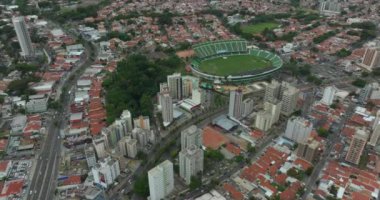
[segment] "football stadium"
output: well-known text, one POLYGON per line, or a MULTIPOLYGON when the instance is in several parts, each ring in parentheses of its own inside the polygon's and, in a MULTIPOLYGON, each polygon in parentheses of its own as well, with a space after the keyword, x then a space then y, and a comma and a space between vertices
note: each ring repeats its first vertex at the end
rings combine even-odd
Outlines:
POLYGON ((192 60, 191 67, 194 74, 205 79, 209 80, 225 82, 243 82, 263 79, 268 76, 281 69, 283 63, 281 58, 274 53, 248 46, 248 42, 245 40, 238 40, 230 40, 209 42, 197 44, 193 46, 196 57, 192 60))

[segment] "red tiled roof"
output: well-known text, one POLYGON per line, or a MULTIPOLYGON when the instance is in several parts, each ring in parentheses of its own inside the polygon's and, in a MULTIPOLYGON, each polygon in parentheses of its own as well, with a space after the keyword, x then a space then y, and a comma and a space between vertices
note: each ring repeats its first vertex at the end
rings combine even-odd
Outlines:
POLYGON ((228 145, 227 143, 226 149, 230 152, 236 155, 236 156, 240 155, 241 151, 242 150, 238 147, 230 143, 228 145))
POLYGON ((103 123, 91 123, 90 125, 90 129, 91 135, 94 135, 92 136, 100 134, 101 130, 105 127, 105 124, 103 123))
POLYGON ((9 163, 10 162, 12 161, 6 160, 4 161, 0 161, 0 172, 5 172, 9 163))
POLYGON ((84 121, 80 121, 80 122, 71 123, 70 125, 70 129, 79 129, 84 128, 89 126, 89 123, 84 121))
POLYGON ((8 139, 0 139, 0 151, 5 151, 8 143, 8 139))
POLYGON ((41 121, 41 116, 38 114, 34 114, 36 115, 29 115, 27 118, 28 121, 41 121))
POLYGON ((72 176, 68 177, 66 180, 65 179, 63 184, 66 185, 73 185, 80 184, 81 182, 81 176, 72 176))
POLYGON ((39 132, 42 126, 41 121, 31 121, 27 123, 23 130, 24 134, 39 132))
POLYGON ((22 192, 22 188, 24 184, 24 180, 11 180, 13 181, 9 181, 5 182, 1 195, 5 195, 20 194, 22 192))
POLYGON ((232 199, 237 200, 243 200, 244 198, 243 194, 239 191, 232 185, 228 183, 225 183, 223 187, 231 196, 232 199))
POLYGON ((260 184, 260 186, 265 188, 271 191, 272 191, 273 194, 276 194, 277 193, 277 189, 272 185, 271 186, 270 182, 265 180, 266 181, 261 181, 260 184))
POLYGON ((251 136, 256 139, 259 139, 263 137, 264 135, 264 133, 262 131, 258 130, 254 130, 251 132, 251 136))
POLYGON ((350 122, 357 125, 366 126, 368 122, 367 122, 362 118, 364 117, 358 114, 354 114, 350 119, 350 122))
POLYGON ((274 183, 275 181, 276 183, 281 185, 285 185, 287 177, 288 177, 286 174, 282 173, 278 174, 277 174, 274 179, 274 183))
POLYGON ((301 184, 298 182, 294 182, 293 184, 280 194, 280 199, 283 200, 291 200, 296 199, 296 195, 298 191, 301 187, 301 184))
POLYGON ((371 198, 371 197, 363 193, 359 192, 352 192, 352 199, 355 200, 370 200, 371 198))
POLYGON ((307 161, 300 158, 297 158, 294 162, 294 164, 301 167, 304 171, 310 168, 311 166, 312 168, 312 164, 307 161))
POLYGON ((351 139, 355 133, 355 128, 345 126, 342 131, 341 134, 346 137, 351 139))

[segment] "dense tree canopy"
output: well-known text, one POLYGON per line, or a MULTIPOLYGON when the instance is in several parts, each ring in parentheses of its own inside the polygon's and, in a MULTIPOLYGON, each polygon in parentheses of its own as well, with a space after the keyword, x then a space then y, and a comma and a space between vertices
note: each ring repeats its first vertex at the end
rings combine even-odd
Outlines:
POLYGON ((103 84, 106 90, 106 106, 108 119, 107 120, 108 124, 112 122, 118 117, 124 109, 128 109, 135 115, 151 115, 153 108, 153 98, 158 91, 159 83, 166 81, 166 76, 176 71, 181 64, 181 60, 177 57, 173 56, 163 60, 149 61, 144 55, 131 55, 125 60, 118 63, 117 72, 110 74, 104 82, 103 84))

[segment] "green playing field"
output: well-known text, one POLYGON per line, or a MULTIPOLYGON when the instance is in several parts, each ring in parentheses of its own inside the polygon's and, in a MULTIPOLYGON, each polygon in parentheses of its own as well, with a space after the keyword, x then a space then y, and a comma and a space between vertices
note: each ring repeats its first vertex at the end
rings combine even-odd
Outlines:
POLYGON ((246 25, 242 26, 242 31, 245 33, 255 34, 259 34, 265 30, 265 28, 269 28, 267 29, 271 30, 276 28, 280 25, 278 23, 272 22, 264 22, 266 23, 261 23, 249 25, 246 25))
POLYGON ((199 68, 202 71, 206 73, 220 76, 237 75, 246 72, 264 68, 271 66, 271 62, 262 58, 256 56, 250 55, 232 55, 234 56, 223 57, 202 61, 199 68))

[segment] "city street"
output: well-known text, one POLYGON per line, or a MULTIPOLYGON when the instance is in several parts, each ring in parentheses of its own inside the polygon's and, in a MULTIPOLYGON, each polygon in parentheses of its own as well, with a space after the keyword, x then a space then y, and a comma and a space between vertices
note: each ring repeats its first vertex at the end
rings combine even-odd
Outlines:
MULTIPOLYGON (((66 124, 65 116, 70 104, 70 100, 69 95, 65 95, 61 98, 62 112, 58 111, 55 114, 46 132, 46 138, 43 147, 37 157, 36 167, 31 183, 29 191, 31 191, 27 199, 32 200, 49 200, 53 199, 57 181, 60 157, 61 149, 61 140, 58 136, 60 135, 60 130, 65 128, 66 124)), ((87 54, 85 59, 81 61, 79 66, 69 73, 67 77, 62 82, 59 88, 57 88, 61 91, 56 94, 60 94, 65 87, 68 91, 74 87, 79 77, 81 71, 92 64, 94 58, 90 57, 93 51, 89 44, 84 44, 87 54)))
POLYGON ((314 166, 314 170, 306 182, 304 196, 303 194, 302 199, 306 199, 307 197, 310 193, 315 185, 315 183, 318 179, 318 177, 324 167, 326 163, 329 159, 329 156, 333 149, 334 145, 335 144, 340 141, 340 131, 343 129, 346 122, 351 116, 353 113, 356 105, 355 104, 351 102, 348 107, 345 114, 339 124, 336 133, 330 134, 330 136, 327 141, 327 145, 326 143, 327 148, 323 153, 318 163, 314 166))

